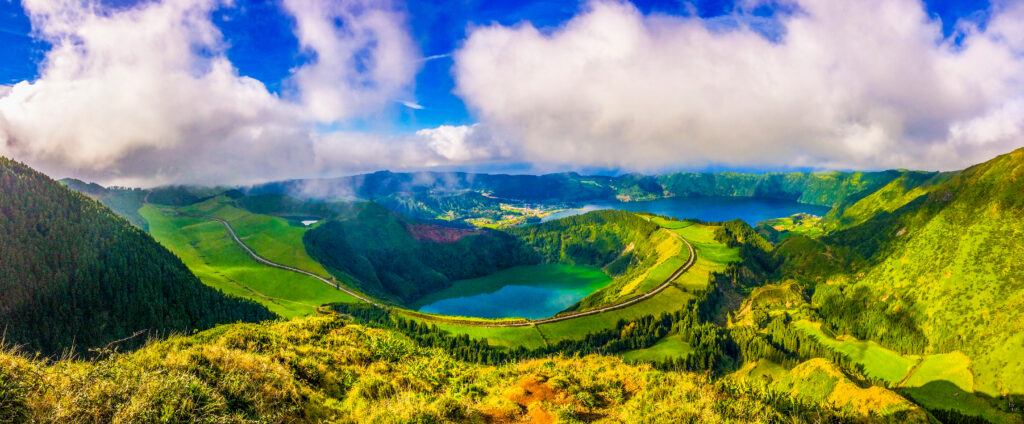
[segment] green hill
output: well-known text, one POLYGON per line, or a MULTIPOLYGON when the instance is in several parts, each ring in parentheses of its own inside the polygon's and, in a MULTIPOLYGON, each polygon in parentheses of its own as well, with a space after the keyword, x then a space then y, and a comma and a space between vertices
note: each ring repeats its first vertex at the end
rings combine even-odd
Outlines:
MULTIPOLYGON (((267 319, 272 315, 264 308, 251 302, 228 297, 200 283, 179 260, 140 229, 131 225, 98 202, 76 193, 20 163, 0 157, 0 321, 4 326, 6 342, 51 355, 73 347, 79 352, 146 331, 153 335, 207 328, 219 323, 267 319)), ((146 340, 144 334, 118 345, 123 348, 137 346, 146 340)))
POLYGON ((964 389, 993 397, 1024 395, 1024 268, 1024 148, 953 174, 907 174, 876 191, 834 210, 824 222, 835 230, 816 240, 797 237, 785 241, 777 250, 789 263, 783 266, 782 278, 796 277, 810 287, 817 282, 812 301, 830 332, 874 340, 891 349, 911 354, 966 352, 974 377, 971 386, 964 389))

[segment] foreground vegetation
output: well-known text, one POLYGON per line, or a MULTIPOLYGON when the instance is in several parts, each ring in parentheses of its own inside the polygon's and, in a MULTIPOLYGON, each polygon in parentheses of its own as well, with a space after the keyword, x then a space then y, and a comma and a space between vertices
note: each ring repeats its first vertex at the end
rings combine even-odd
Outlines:
POLYGON ((925 414, 905 402, 881 416, 865 416, 853 410, 802 400, 763 385, 724 381, 712 382, 697 374, 656 371, 647 366, 629 366, 610 356, 556 356, 494 366, 477 365, 456 360, 440 349, 423 348, 397 333, 354 325, 334 316, 321 316, 276 323, 226 325, 191 336, 175 336, 129 354, 110 353, 108 358, 91 362, 69 361, 48 364, 8 351, 0 354, 0 422, 76 423, 191 422, 336 422, 341 423, 528 422, 735 422, 739 423, 866 422, 925 422, 925 414))

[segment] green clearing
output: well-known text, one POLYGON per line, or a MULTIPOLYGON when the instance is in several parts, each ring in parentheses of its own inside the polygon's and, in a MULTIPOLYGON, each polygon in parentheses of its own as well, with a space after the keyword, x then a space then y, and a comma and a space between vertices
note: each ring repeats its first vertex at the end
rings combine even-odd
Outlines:
POLYGON ((342 302, 355 302, 354 298, 311 277, 264 265, 255 261, 231 239, 223 225, 217 222, 198 218, 168 215, 150 204, 140 208, 140 213, 149 223, 150 231, 155 239, 174 253, 206 284, 230 294, 254 300, 266 306, 275 313, 283 317, 292 317, 313 314, 317 306, 325 303, 342 302))
POLYGON ((695 224, 689 221, 682 221, 666 219, 666 218, 658 216, 654 216, 650 218, 650 221, 657 224, 663 228, 670 229, 677 229, 684 228, 690 226, 695 224))
POLYGON ((970 359, 960 352, 930 355, 923 358, 913 373, 901 386, 906 387, 922 387, 933 381, 947 381, 966 392, 972 392, 974 388, 974 378, 970 370, 970 359))
POLYGON ((893 384, 899 383, 911 370, 920 358, 912 355, 905 356, 885 348, 872 341, 862 341, 850 338, 839 340, 833 339, 825 335, 816 324, 805 320, 793 322, 794 327, 803 331, 819 340, 824 345, 849 357, 849 359, 864 366, 864 372, 870 377, 878 378, 893 384))
POLYGON ((730 377, 740 380, 746 379, 755 380, 759 380, 770 383, 784 378, 788 376, 791 371, 784 366, 766 359, 762 359, 755 362, 746 364, 740 369, 730 374, 730 377))
POLYGON ((662 338, 654 345, 648 348, 634 350, 623 353, 620 357, 628 363, 639 361, 663 361, 667 359, 688 356, 694 349, 677 335, 673 334, 662 338))
MULTIPOLYGON (((511 348, 522 346, 528 349, 535 349, 546 345, 545 340, 536 327, 532 326, 522 327, 493 327, 495 328, 466 326, 437 323, 436 325, 441 329, 456 334, 466 334, 472 338, 481 339, 486 339, 490 345, 511 348)), ((433 323, 432 321, 428 321, 420 320, 429 323, 433 323)))
POLYGON ((971 371, 971 361, 964 353, 956 352, 921 356, 903 355, 885 348, 872 341, 862 341, 847 337, 842 340, 832 339, 823 334, 815 323, 802 320, 792 323, 795 327, 816 337, 821 343, 848 356, 851 360, 864 366, 864 370, 867 375, 887 381, 918 403, 929 409, 953 409, 965 414, 983 417, 994 422, 1015 422, 1019 421, 995 408, 992 403, 974 394, 975 378, 971 371))

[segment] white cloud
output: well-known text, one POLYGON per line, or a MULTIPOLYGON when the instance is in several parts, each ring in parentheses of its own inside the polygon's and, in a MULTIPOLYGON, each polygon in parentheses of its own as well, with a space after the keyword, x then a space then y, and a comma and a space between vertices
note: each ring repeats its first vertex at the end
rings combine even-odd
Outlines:
POLYGON ((283 4, 297 19, 296 34, 301 45, 315 53, 313 61, 297 70, 293 77, 309 115, 322 122, 332 122, 376 111, 402 97, 407 97, 410 85, 422 62, 417 48, 406 31, 404 16, 392 7, 388 1, 372 0, 335 1, 313 0, 285 0, 283 4))
POLYGON ((985 31, 964 22, 962 43, 958 47, 942 37, 941 23, 931 20, 918 0, 877 0, 850 2, 798 0, 800 11, 784 19, 785 35, 775 44, 748 28, 711 30, 700 19, 643 15, 629 3, 597 1, 556 31, 544 33, 525 23, 510 27, 494 25, 472 29, 467 41, 454 55, 457 92, 491 129, 521 140, 525 160, 645 169, 712 163, 744 165, 953 168, 982 160, 1024 144, 1020 126, 1002 125, 980 144, 955 141, 984 126, 967 124, 1024 100, 1024 61, 1019 53, 1024 37, 1023 8, 1004 9, 996 5, 991 26, 985 31))
POLYGON ((286 100, 269 92, 262 82, 240 75, 226 57, 223 38, 210 19, 212 10, 222 5, 216 0, 167 0, 143 3, 130 9, 108 10, 90 1, 60 0, 25 0, 24 7, 30 17, 35 34, 53 45, 40 69, 40 78, 0 90, 0 154, 25 161, 56 177, 70 175, 117 184, 149 184, 173 182, 230 183, 313 175, 322 172, 345 172, 350 164, 389 166, 387 155, 359 157, 360 152, 380 153, 393 150, 390 138, 367 133, 355 138, 343 133, 329 137, 314 131, 314 123, 368 117, 394 105, 394 96, 406 97, 416 68, 407 65, 420 57, 403 31, 404 17, 380 3, 289 1, 303 46, 315 53, 316 60, 297 69, 291 82, 299 90, 286 100), (336 148, 340 138, 352 142, 350 160, 333 163, 316 155, 336 148), (331 27, 337 18, 346 32, 331 27))
POLYGON ((433 153, 443 159, 437 165, 446 164, 464 164, 478 162, 486 162, 504 159, 513 159, 517 152, 514 145, 508 140, 498 137, 496 132, 485 128, 479 124, 458 126, 444 125, 434 128, 418 130, 415 134, 419 139, 419 143, 431 149, 433 153))

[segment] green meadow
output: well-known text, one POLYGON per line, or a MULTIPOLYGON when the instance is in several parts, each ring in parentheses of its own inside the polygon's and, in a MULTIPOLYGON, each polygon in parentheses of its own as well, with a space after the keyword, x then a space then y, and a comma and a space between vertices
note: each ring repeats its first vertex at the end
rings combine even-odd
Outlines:
POLYGON ((311 258, 306 251, 302 239, 303 235, 310 227, 302 227, 294 225, 284 218, 269 215, 255 214, 224 203, 219 197, 180 209, 182 213, 216 217, 228 221, 237 234, 249 247, 262 256, 274 262, 292 266, 326 277, 331 276, 320 263, 311 258))
POLYGON ((684 357, 690 354, 694 350, 691 346, 676 334, 672 334, 661 339, 654 345, 647 348, 634 350, 623 353, 620 357, 627 363, 631 363, 639 361, 648 362, 659 362, 671 358, 684 357))
MULTIPOLYGON (((154 238, 176 255, 206 284, 230 294, 255 300, 282 317, 292 317, 312 314, 320 304, 335 302, 355 302, 354 298, 311 277, 261 264, 254 260, 231 239, 223 225, 217 222, 200 218, 177 216, 149 204, 140 209, 140 214, 149 222, 150 232, 154 238)), ((263 249, 264 245, 246 240, 252 248, 262 255, 273 249, 263 249)))
POLYGON ((795 327, 813 336, 826 346, 847 356, 853 361, 863 365, 865 374, 870 377, 878 378, 894 385, 903 380, 921 358, 909 354, 905 356, 885 348, 872 341, 862 341, 851 338, 846 338, 841 341, 827 337, 816 324, 809 321, 798 321, 793 323, 795 327))

